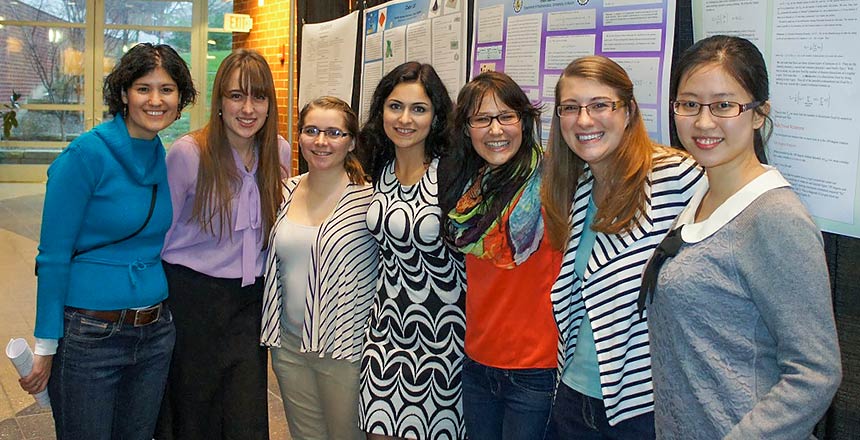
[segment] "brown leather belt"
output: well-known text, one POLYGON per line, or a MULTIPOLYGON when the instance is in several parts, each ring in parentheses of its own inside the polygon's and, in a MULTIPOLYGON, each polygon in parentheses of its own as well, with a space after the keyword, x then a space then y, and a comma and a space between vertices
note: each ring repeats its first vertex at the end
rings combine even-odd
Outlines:
POLYGON ((121 322, 125 324, 129 324, 135 327, 145 326, 154 323, 159 319, 162 309, 162 302, 157 305, 143 309, 132 309, 105 311, 89 310, 66 306, 67 310, 98 319, 113 322, 121 322))

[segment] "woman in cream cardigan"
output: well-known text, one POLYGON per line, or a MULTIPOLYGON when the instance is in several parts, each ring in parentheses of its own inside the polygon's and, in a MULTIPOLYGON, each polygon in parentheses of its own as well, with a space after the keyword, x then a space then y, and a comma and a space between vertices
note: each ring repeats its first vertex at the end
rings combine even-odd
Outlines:
POLYGON ((367 229, 365 215, 374 192, 354 154, 358 122, 355 113, 345 102, 333 97, 321 97, 307 104, 299 114, 299 146, 310 171, 287 181, 284 192, 285 202, 279 211, 269 242, 270 251, 265 272, 265 293, 261 343, 272 348, 272 365, 280 386, 290 432, 293 439, 318 438, 361 439, 365 437, 358 425, 359 362, 365 330, 376 287, 378 252, 375 240, 367 229))

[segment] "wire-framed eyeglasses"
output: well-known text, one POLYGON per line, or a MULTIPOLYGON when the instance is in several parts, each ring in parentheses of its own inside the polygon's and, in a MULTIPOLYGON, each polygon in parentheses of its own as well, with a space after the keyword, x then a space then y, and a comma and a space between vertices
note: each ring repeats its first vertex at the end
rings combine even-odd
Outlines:
POLYGON ((741 104, 733 101, 720 101, 709 103, 700 103, 695 101, 681 100, 676 101, 672 101, 672 110, 675 115, 682 116, 698 116, 701 112, 703 107, 708 107, 712 116, 720 118, 733 118, 738 116, 748 110, 753 109, 761 105, 763 101, 756 101, 745 104, 741 104))
POLYGON ((490 126, 495 119, 501 125, 513 125, 519 122, 521 118, 519 112, 509 111, 507 112, 503 112, 493 116, 481 114, 471 116, 467 118, 467 124, 473 128, 485 128, 490 126))
POLYGON ((321 129, 317 127, 313 126, 308 126, 301 129, 301 134, 312 138, 316 138, 320 133, 324 133, 326 137, 336 139, 340 139, 345 138, 352 135, 349 133, 344 131, 337 128, 333 128, 321 129))
POLYGON ((626 105, 624 101, 601 101, 592 103, 587 105, 569 104, 561 104, 556 107, 556 112, 559 117, 577 117, 581 114, 581 110, 584 109, 589 116, 596 117, 605 116, 626 105))

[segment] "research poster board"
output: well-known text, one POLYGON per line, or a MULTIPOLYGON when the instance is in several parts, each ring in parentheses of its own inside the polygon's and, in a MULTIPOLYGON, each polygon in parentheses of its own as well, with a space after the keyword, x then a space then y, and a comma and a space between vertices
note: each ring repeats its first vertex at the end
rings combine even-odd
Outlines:
POLYGON ((843 0, 828 2, 807 2, 796 0, 693 0, 694 37, 696 41, 716 33, 741 36, 753 41, 763 53, 768 66, 774 131, 768 143, 768 159, 787 178, 823 231, 860 238, 860 179, 860 82, 857 77, 860 54, 857 44, 860 27, 860 0, 843 0))
POLYGON ((323 23, 305 24, 302 29, 302 44, 299 92, 299 108, 303 107, 307 102, 317 97, 328 95, 337 97, 348 103, 352 100, 354 70, 358 28, 359 12, 355 11, 343 17, 323 23))
POLYGON ((415 61, 432 64, 453 100, 466 81, 467 0, 402 0, 390 2, 365 10, 363 20, 363 44, 360 117, 362 121, 366 120, 374 90, 382 77, 394 68, 407 61, 415 61))
POLYGON ((471 76, 490 70, 506 72, 520 85, 532 101, 543 103, 541 134, 545 144, 548 136, 551 118, 555 103, 554 90, 558 79, 566 66, 577 57, 596 54, 609 57, 626 69, 634 83, 634 92, 649 134, 655 141, 667 144, 669 140, 668 81, 670 72, 674 37, 675 0, 476 0, 474 9, 471 76))

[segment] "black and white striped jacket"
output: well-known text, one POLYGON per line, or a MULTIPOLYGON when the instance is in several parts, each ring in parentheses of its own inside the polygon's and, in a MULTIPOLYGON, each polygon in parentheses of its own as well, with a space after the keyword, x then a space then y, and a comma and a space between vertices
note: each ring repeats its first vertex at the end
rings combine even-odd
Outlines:
POLYGON ((637 308, 642 272, 653 251, 667 233, 676 217, 692 197, 700 182, 704 182, 703 171, 692 159, 669 153, 661 147, 654 154, 653 167, 644 187, 647 196, 645 209, 632 232, 613 235, 598 233, 582 280, 575 274, 574 264, 593 183, 593 176, 587 168, 576 191, 571 211, 572 234, 562 262, 561 270, 551 292, 554 315, 559 329, 559 364, 561 369, 575 350, 578 331, 584 314, 588 313, 595 340, 603 399, 608 420, 612 426, 621 421, 653 411, 653 396, 647 326, 645 318, 640 318, 637 308))
MULTIPOLYGON (((378 270, 378 250, 376 242, 366 226, 366 213, 373 196, 373 186, 350 184, 332 213, 320 226, 316 239, 312 245, 308 289, 306 297, 301 348, 302 352, 317 352, 333 358, 357 361, 360 357, 366 328, 375 293, 378 270)), ((273 248, 274 234, 285 217, 295 189, 303 175, 288 180, 284 192, 285 199, 269 237, 269 254, 266 260, 261 345, 280 347, 282 303, 283 290, 280 273, 280 260, 273 248)))

